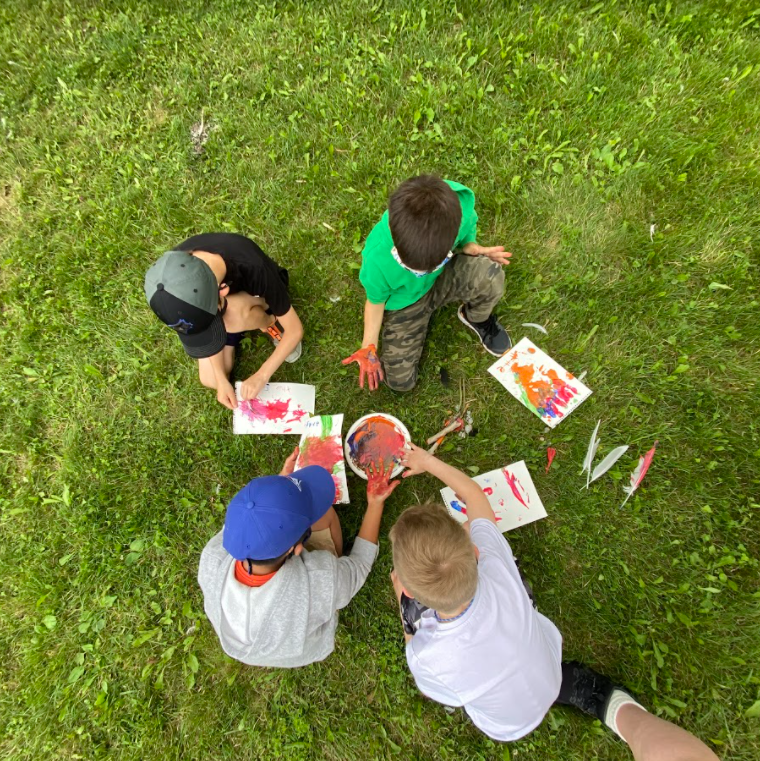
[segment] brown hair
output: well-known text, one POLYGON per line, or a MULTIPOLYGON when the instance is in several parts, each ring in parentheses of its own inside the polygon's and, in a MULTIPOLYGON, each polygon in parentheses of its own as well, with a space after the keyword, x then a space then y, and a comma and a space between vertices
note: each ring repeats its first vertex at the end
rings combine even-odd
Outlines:
POLYGON ((426 272, 435 268, 443 261, 455 242, 460 227, 462 216, 461 204, 455 192, 439 177, 432 175, 421 175, 404 181, 392 194, 389 201, 389 223, 393 242, 403 263, 413 269, 426 272))
POLYGON ((436 610, 451 612, 471 600, 476 591, 478 578, 476 558, 470 538, 460 525, 447 513, 442 505, 427 503, 408 508, 399 517, 390 532, 393 559, 395 570, 405 589, 423 604, 436 610))

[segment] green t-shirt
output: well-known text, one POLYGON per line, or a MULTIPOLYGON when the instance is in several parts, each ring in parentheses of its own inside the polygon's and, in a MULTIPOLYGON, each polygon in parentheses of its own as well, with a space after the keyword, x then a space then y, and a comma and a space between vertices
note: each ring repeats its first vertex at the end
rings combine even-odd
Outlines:
MULTIPOLYGON (((385 304, 386 310, 399 310, 413 304, 428 292, 445 268, 419 277, 405 269, 395 260, 391 252, 394 245, 388 221, 388 210, 372 230, 367 238, 362 254, 362 263, 359 278, 366 291, 368 300, 374 304, 385 304)), ((455 191, 459 199, 462 211, 462 218, 459 231, 451 250, 456 250, 467 244, 476 240, 477 224, 478 218, 474 208, 475 201, 474 194, 470 189, 458 183, 446 180, 447 184, 455 191)))

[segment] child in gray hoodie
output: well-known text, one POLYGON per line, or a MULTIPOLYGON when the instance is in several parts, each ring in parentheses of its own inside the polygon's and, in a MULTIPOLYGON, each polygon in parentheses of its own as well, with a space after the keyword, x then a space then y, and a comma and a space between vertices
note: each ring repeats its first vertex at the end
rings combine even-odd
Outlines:
POLYGON ((339 520, 333 506, 336 487, 329 471, 317 465, 294 471, 297 449, 286 462, 280 475, 255 478, 239 491, 228 505, 224 528, 203 549, 197 578, 204 594, 204 608, 226 654, 250 666, 297 667, 325 659, 333 650, 339 609, 344 608, 363 586, 377 554, 379 530, 384 504, 399 482, 389 482, 390 474, 381 467, 368 473, 367 508, 350 556, 342 556, 342 539, 339 520))

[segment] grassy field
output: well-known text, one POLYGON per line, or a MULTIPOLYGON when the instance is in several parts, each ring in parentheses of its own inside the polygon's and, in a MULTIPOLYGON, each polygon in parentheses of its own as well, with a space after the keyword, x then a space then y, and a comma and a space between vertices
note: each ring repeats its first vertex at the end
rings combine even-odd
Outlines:
MULTIPOLYGON (((335 653, 324 662, 298 671, 252 670, 225 657, 204 615, 195 576, 201 547, 222 526, 225 503, 249 478, 277 470, 294 443, 293 437, 232 437, 229 415, 197 381, 196 368, 147 307, 142 290, 143 272, 159 254, 191 233, 223 229, 248 234, 291 271, 295 303, 307 329, 304 358, 274 378, 315 383, 320 412, 345 412, 347 423, 374 408, 403 418, 419 442, 438 429, 466 377, 479 434, 443 447, 444 459, 474 473, 524 458, 550 515, 508 536, 540 603, 564 634, 566 656, 583 659, 634 689, 648 707, 703 737, 726 760, 760 758, 759 428, 757 420, 760 101, 760 11, 754 1, 450 2, 395 0, 295 3, 8 0, 0 5, 0 509, 0 756, 5 759, 492 759, 623 760, 631 754, 607 729, 567 709, 553 709, 537 731, 510 747, 491 742, 465 720, 420 697, 407 671, 391 586, 388 541, 366 586, 341 617, 335 653), (360 345, 363 292, 357 278, 362 243, 398 181, 428 170, 464 182, 477 193, 481 243, 506 245, 514 254, 499 315, 515 339, 526 333, 571 371, 585 371, 595 394, 551 435, 487 375, 488 360, 448 308, 435 317, 417 390, 401 397, 383 388, 370 398, 340 361, 360 345), (592 427, 602 417, 602 452, 624 442, 633 446, 611 474, 581 493, 580 466, 592 427), (643 488, 622 511, 622 481, 656 438, 661 446, 643 488), (559 451, 550 474, 543 473, 549 443, 559 451), (548 337, 519 326, 524 321, 546 324, 548 337), (206 136, 193 142, 191 132, 202 120, 206 136), (453 379, 448 390, 439 381, 442 366, 453 379)), ((388 503, 383 532, 405 506, 438 493, 433 479, 408 481, 388 503)), ((361 482, 351 479, 352 505, 340 508, 346 537, 356 532, 365 501, 361 482)), ((237 377, 245 377, 268 349, 263 339, 244 347, 237 377)))

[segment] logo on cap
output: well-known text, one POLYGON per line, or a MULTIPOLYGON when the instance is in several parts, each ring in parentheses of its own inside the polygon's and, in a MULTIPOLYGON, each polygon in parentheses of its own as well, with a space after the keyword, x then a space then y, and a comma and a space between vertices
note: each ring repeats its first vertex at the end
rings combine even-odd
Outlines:
POLYGON ((302 491, 301 482, 298 480, 292 477, 288 477, 291 482, 298 488, 299 492, 302 491))
POLYGON ((177 333, 187 334, 192 331, 194 327, 193 323, 189 322, 182 318, 176 323, 168 325, 168 327, 173 328, 177 333))

